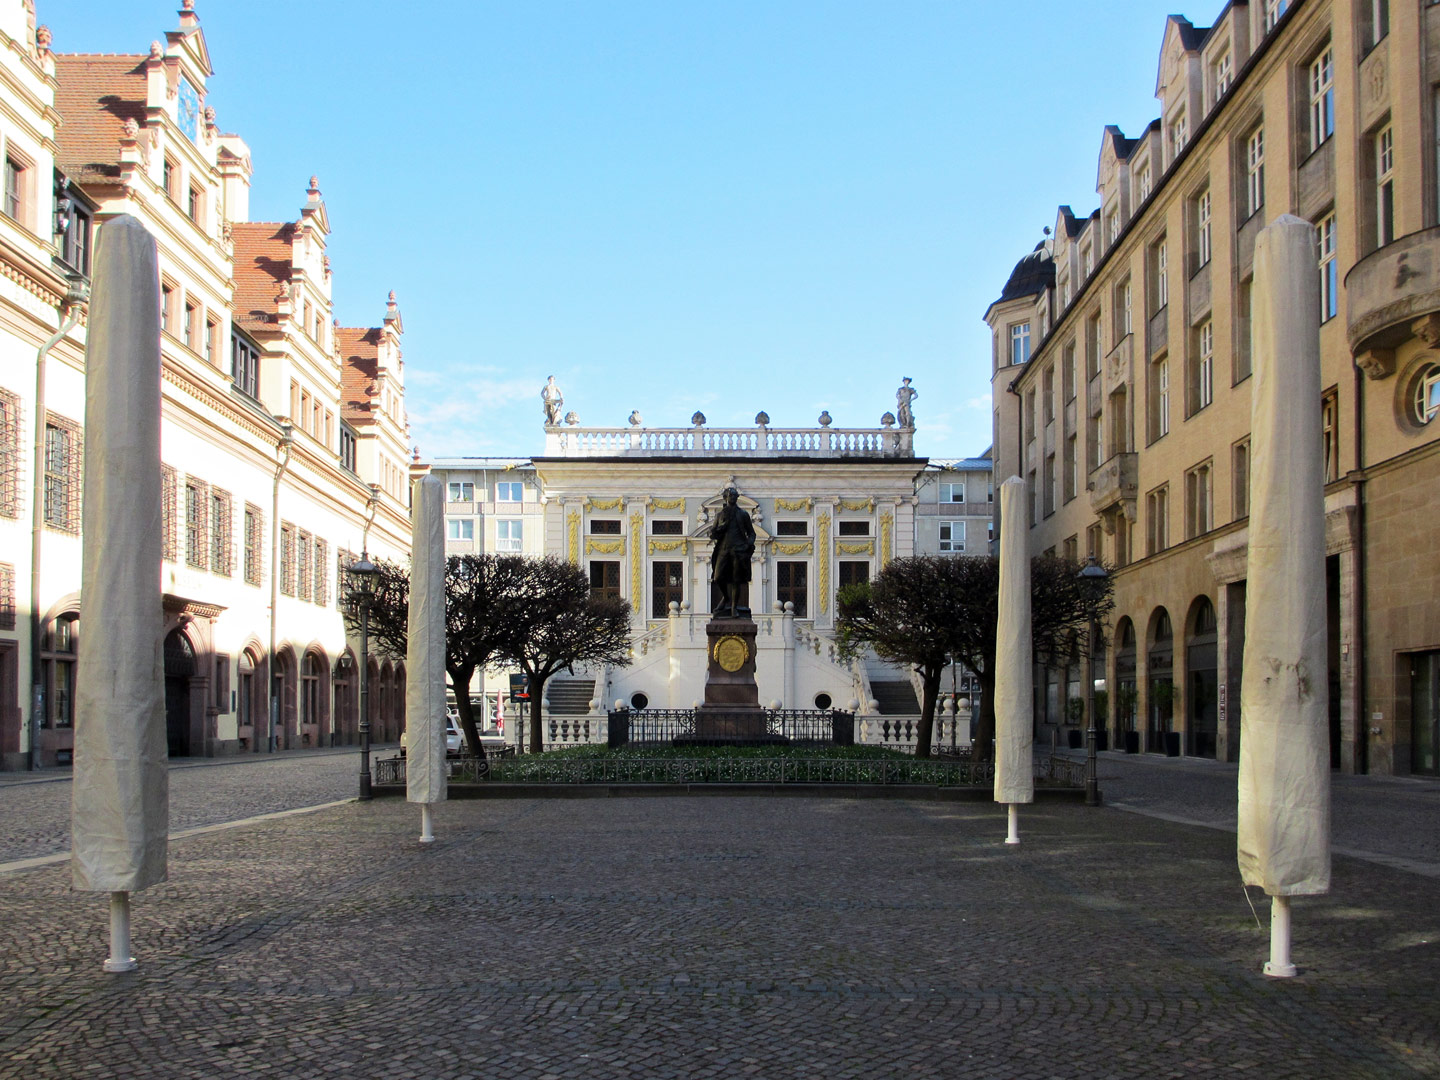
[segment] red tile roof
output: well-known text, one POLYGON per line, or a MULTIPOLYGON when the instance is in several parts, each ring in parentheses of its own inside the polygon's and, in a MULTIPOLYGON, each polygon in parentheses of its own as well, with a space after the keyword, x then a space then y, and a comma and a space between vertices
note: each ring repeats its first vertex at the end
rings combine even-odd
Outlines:
POLYGON ((351 328, 337 327, 336 332, 341 358, 341 405, 343 418, 350 422, 371 423, 374 404, 371 394, 378 371, 378 344, 381 331, 377 328, 351 328))
POLYGON ((255 328, 271 325, 278 310, 277 300, 282 284, 290 280, 292 273, 292 225, 287 223, 237 223, 232 224, 235 290, 233 304, 233 318, 244 327, 255 328))
POLYGON ((58 87, 56 107, 63 120, 58 135, 57 163, 64 172, 79 181, 119 177, 119 144, 127 118, 143 125, 146 118, 146 88, 145 57, 137 55, 56 54, 58 87))

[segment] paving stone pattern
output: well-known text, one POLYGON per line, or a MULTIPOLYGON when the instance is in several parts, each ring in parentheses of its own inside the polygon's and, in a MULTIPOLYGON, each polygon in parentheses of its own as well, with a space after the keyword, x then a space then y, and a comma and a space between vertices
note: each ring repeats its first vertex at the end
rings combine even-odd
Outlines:
POLYGON ((1295 901, 1296 980, 1268 981, 1258 972, 1268 946, 1238 882, 1231 836, 1109 809, 1041 805, 1021 811, 1022 846, 1006 848, 1003 810, 992 805, 818 798, 679 797, 448 803, 436 810, 438 844, 418 846, 419 809, 395 799, 359 804, 174 841, 170 881, 135 897, 136 974, 104 975, 106 899, 68 891, 68 867, 48 867, 0 879, 0 1077, 380 1077, 422 1080, 670 1077, 1145 1078, 1207 1076, 1390 1078, 1440 1074, 1440 881, 1339 857, 1331 896, 1295 901))
MULTIPOLYGON (((177 764, 169 769, 171 832, 352 797, 358 790, 359 750, 258 755, 253 759, 177 764)), ((68 772, 48 776, 44 782, 34 782, 28 774, 0 774, 0 863, 69 851, 70 845, 71 784, 68 772)))

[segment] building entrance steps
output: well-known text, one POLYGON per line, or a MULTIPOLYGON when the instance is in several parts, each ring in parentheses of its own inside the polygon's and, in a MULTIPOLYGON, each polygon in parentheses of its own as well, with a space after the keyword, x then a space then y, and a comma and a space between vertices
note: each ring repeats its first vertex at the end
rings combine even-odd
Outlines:
POLYGON ((908 680, 872 680, 871 689, 882 715, 920 715, 921 708, 912 685, 908 680))
POLYGON ((585 715, 590 713, 590 702, 594 696, 595 680, 568 679, 560 680, 549 681, 546 690, 546 712, 551 715, 585 715))

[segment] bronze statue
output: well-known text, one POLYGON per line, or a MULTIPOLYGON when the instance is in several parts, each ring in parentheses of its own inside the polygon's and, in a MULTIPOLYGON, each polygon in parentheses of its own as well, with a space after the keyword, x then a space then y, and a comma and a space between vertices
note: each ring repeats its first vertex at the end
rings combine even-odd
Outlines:
POLYGON ((714 543, 711 564, 711 581, 721 588, 723 598, 713 613, 714 617, 746 618, 750 616, 750 609, 741 603, 742 597, 747 599, 748 585, 751 580, 751 560, 755 547, 755 534, 750 514, 738 506, 738 490, 732 486, 726 488, 723 494, 724 501, 708 534, 714 543))

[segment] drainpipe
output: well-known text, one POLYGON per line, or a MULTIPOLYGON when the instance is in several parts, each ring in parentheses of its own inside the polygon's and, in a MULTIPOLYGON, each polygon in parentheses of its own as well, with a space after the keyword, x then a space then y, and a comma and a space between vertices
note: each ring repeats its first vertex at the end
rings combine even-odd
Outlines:
POLYGON ((278 556, 280 522, 279 501, 281 482, 290 461, 293 444, 293 426, 290 419, 280 418, 281 433, 277 447, 281 455, 276 467, 272 489, 271 552, 270 564, 271 576, 268 662, 267 752, 275 751, 275 731, 280 702, 276 689, 277 631, 280 570, 278 556))
POLYGON ((31 696, 27 766, 32 772, 39 767, 38 738, 44 703, 44 688, 41 678, 41 578, 42 538, 44 530, 44 491, 46 439, 45 374, 48 354, 78 323, 82 305, 89 300, 89 283, 81 274, 73 273, 67 276, 67 289, 61 303, 62 322, 57 332, 42 345, 37 353, 36 386, 34 405, 34 439, 32 465, 32 532, 30 598, 30 655, 32 692, 31 696))
POLYGON ((1368 643, 1366 609, 1366 459, 1364 447, 1365 376, 1358 365, 1354 365, 1355 399, 1355 452, 1357 475, 1354 484, 1356 496, 1355 569, 1354 598, 1356 631, 1350 643, 1350 655, 1354 670, 1356 703, 1354 760, 1353 767, 1356 774, 1369 774, 1370 719, 1366 699, 1366 647, 1368 643))

